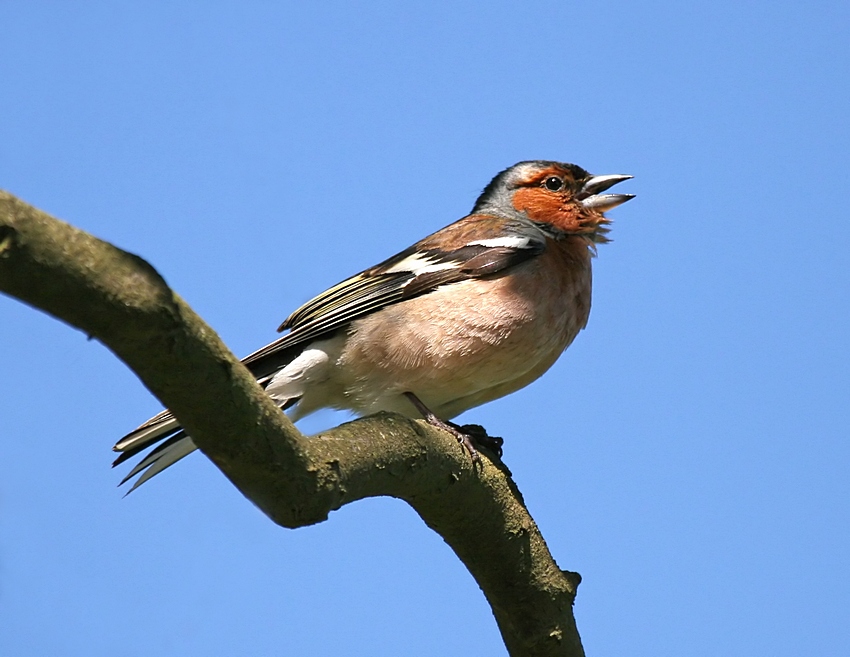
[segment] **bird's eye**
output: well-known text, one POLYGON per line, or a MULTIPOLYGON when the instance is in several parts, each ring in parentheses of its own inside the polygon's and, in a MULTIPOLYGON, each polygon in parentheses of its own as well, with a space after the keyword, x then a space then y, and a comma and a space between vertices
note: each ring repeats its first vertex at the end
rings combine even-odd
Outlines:
POLYGON ((553 191, 557 191, 561 190, 564 184, 563 180, 558 177, 553 176, 547 178, 544 183, 544 185, 548 190, 553 191))

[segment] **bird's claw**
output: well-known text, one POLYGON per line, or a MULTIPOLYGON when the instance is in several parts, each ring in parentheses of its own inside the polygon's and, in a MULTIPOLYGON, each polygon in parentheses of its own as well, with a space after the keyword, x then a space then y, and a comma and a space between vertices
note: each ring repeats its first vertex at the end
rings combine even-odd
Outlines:
POLYGON ((468 452, 473 463, 480 464, 481 460, 478 452, 473 441, 469 435, 460 431, 453 432, 461 446, 468 452))
POLYGON ((476 444, 487 449, 501 459, 502 453, 503 438, 489 436, 483 426, 475 424, 469 424, 461 426, 449 421, 440 420, 413 392, 406 392, 405 395, 423 416, 426 422, 447 432, 454 436, 470 456, 471 460, 476 464, 481 462, 476 444))
MULTIPOLYGON (((497 458, 502 459, 503 451, 504 438, 489 435, 483 426, 476 424, 467 424, 459 426, 451 423, 458 433, 466 437, 465 441, 458 438, 459 442, 469 451, 468 442, 474 448, 475 445, 485 448, 494 454, 497 458)), ((470 452, 473 460, 478 460, 477 450, 474 455, 470 452)))

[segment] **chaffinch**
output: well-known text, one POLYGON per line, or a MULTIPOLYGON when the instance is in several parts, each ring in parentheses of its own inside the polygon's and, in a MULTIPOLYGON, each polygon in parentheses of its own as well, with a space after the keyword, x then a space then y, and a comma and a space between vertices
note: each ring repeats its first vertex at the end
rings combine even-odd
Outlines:
MULTIPOLYGON (((471 213, 383 262, 337 284, 297 309, 278 328, 290 332, 242 360, 271 398, 296 421, 320 408, 348 409, 362 416, 384 410, 421 418, 453 434, 476 461, 478 457, 475 442, 490 446, 501 456, 501 440, 447 421, 460 413, 520 389, 546 372, 587 323, 591 299, 591 261, 598 243, 607 242, 608 222, 604 212, 634 197, 629 194, 602 194, 631 175, 592 175, 576 165, 549 161, 523 161, 499 173, 480 194, 471 213)), ((131 490, 197 448, 167 409, 121 439, 113 449, 121 453, 114 466, 152 445, 159 443, 120 483, 142 473, 131 490)))

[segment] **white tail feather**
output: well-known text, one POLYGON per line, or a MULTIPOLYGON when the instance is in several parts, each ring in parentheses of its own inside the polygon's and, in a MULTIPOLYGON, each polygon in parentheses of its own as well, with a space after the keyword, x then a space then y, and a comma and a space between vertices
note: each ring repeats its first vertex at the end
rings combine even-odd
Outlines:
POLYGON ((156 442, 157 437, 174 431, 180 427, 179 422, 169 413, 164 412, 162 420, 159 420, 159 416, 153 418, 120 440, 113 448, 114 451, 126 451, 133 448, 136 445, 146 442, 156 442))
POLYGON ((169 446, 158 453, 150 455, 134 467, 132 471, 128 474, 124 481, 145 470, 141 476, 134 482, 133 486, 129 489, 128 494, 145 482, 157 474, 180 460, 189 454, 197 448, 190 438, 187 436, 169 446))

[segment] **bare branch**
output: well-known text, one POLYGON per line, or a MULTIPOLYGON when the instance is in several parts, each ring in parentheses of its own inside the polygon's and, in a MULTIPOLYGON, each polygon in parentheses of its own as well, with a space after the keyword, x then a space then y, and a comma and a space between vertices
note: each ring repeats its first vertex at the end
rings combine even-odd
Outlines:
POLYGON ((361 498, 385 495, 403 499, 448 543, 470 571, 487 597, 511 655, 584 655, 571 610, 579 575, 558 569, 505 466, 485 460, 476 469, 452 437, 399 415, 382 414, 348 423, 316 437, 305 438, 275 406, 218 337, 170 288, 148 263, 40 211, 0 191, 0 290, 89 334, 110 348, 178 418, 198 446, 242 493, 279 525, 294 528, 322 521, 333 510, 361 498))

